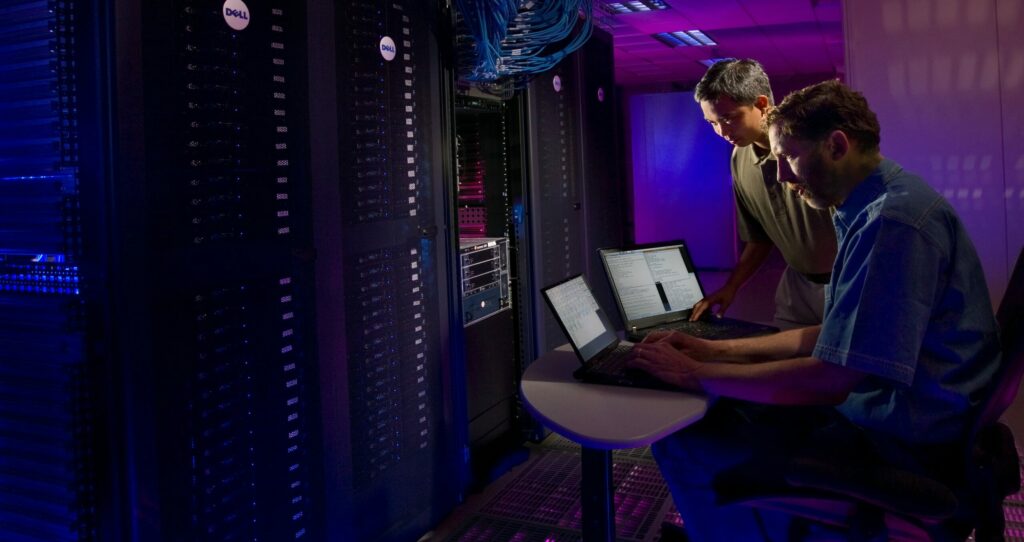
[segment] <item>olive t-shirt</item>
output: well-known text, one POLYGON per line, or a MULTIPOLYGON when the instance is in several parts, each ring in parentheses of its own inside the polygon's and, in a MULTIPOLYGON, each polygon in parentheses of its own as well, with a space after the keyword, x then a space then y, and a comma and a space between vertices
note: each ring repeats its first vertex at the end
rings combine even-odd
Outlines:
POLYGON ((777 166, 775 158, 766 150, 751 145, 733 148, 731 166, 737 214, 737 225, 740 237, 744 242, 772 243, 779 249, 787 264, 800 273, 809 274, 821 274, 830 273, 837 253, 837 242, 830 211, 814 209, 801 200, 799 194, 777 182, 777 166), (763 156, 758 156, 758 151, 763 151, 763 156))

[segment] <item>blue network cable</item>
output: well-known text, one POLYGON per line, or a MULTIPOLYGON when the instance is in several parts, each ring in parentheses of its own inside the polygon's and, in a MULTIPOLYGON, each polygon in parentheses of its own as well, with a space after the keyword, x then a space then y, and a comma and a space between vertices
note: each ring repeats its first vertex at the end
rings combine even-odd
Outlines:
POLYGON ((547 71, 569 54, 581 47, 592 34, 592 18, 593 0, 455 0, 455 5, 462 18, 466 31, 471 35, 473 43, 472 66, 460 66, 460 77, 467 81, 492 83, 510 79, 526 82, 533 75, 547 71))

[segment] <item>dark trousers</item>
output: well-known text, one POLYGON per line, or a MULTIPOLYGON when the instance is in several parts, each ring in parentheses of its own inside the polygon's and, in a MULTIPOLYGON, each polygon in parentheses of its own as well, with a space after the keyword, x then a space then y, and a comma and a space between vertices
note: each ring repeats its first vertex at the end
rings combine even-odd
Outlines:
POLYGON ((744 484, 754 488, 784 488, 786 468, 792 457, 812 455, 839 462, 855 461, 861 464, 883 463, 920 473, 929 473, 933 470, 923 464, 915 450, 890 438, 869 433, 854 425, 830 407, 783 407, 760 405, 729 400, 718 400, 702 420, 652 445, 652 452, 669 487, 690 539, 695 542, 748 540, 785 541, 793 539, 795 528, 791 518, 781 513, 761 511, 744 505, 718 505, 713 481, 724 473, 740 473, 744 484))

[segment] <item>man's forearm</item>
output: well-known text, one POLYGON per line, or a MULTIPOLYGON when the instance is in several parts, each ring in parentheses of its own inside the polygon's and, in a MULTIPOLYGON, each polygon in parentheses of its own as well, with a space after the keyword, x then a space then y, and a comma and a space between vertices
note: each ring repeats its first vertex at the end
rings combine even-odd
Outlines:
POLYGON ((809 357, 796 358, 752 364, 704 363, 696 373, 697 379, 703 389, 711 394, 767 404, 796 405, 834 405, 842 402, 865 374, 809 357))
POLYGON ((713 352, 708 358, 719 361, 746 363, 795 358, 809 356, 813 350, 822 326, 818 325, 809 327, 790 330, 771 335, 729 340, 711 341, 713 352))
POLYGON ((757 271, 767 258, 775 246, 770 243, 747 242, 736 265, 736 266, 728 278, 725 286, 737 291, 757 271))

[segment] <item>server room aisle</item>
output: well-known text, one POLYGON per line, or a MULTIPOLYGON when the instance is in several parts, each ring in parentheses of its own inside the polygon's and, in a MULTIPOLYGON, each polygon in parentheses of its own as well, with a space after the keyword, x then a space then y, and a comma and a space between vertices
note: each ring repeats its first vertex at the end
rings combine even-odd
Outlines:
MULTIPOLYGON (((552 433, 540 444, 530 445, 530 458, 505 474, 479 493, 472 495, 433 531, 421 538, 419 542, 583 542, 580 533, 580 467, 579 446, 552 433)), ((614 452, 613 467, 617 537, 618 542, 679 542, 686 540, 679 531, 683 523, 670 498, 667 489, 647 448, 614 452), (663 536, 662 523, 670 524, 663 536)), ((1024 491, 1008 498, 1004 504, 1007 542, 1024 542, 1024 491)))
MULTIPOLYGON (((554 434, 538 444, 529 444, 530 456, 528 460, 506 473, 479 493, 472 495, 434 531, 421 538, 421 542, 581 542, 580 527, 580 458, 578 445, 554 434)), ((669 497, 669 493, 647 448, 615 451, 613 455, 613 479, 615 487, 615 509, 618 540, 633 542, 671 542, 668 537, 662 539, 661 524, 666 521, 679 527, 682 523, 669 497)))

